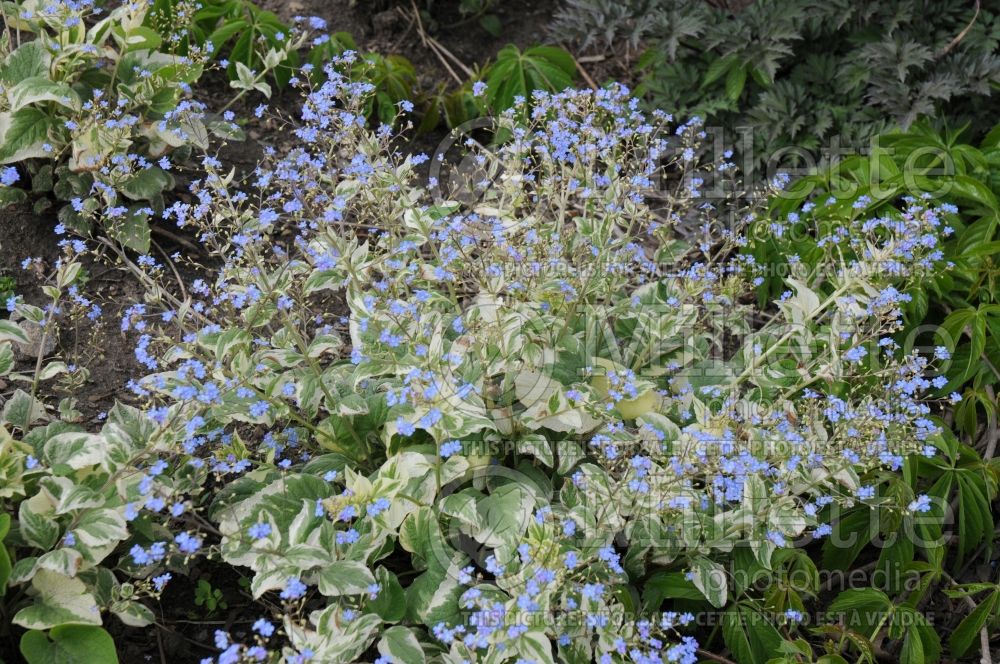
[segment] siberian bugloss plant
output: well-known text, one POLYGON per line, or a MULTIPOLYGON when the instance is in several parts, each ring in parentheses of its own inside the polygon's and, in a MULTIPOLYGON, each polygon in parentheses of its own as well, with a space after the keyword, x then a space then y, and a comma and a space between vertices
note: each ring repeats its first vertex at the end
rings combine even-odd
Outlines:
POLYGON ((172 291, 165 266, 145 255, 133 266, 153 288, 121 320, 149 374, 130 384, 145 410, 117 407, 100 433, 75 432, 29 417, 10 420, 12 462, 23 476, 18 521, 56 525, 46 538, 17 540, 14 584, 36 586, 13 619, 18 626, 49 629, 34 617, 59 588, 73 588, 74 607, 95 626, 110 613, 139 624, 150 619, 139 599, 156 594, 198 556, 249 569, 261 616, 246 639, 218 632, 219 661, 540 662, 694 662, 698 656, 689 607, 722 608, 724 641, 741 662, 772 654, 786 637, 767 618, 794 622, 804 600, 797 591, 782 606, 747 604, 743 573, 804 564, 789 547, 831 533, 831 511, 850 505, 880 505, 908 527, 927 501, 880 494, 880 472, 901 467, 907 454, 934 456, 940 433, 921 397, 932 386, 928 359, 904 352, 889 337, 899 327, 906 285, 936 269, 940 213, 925 205, 905 226, 862 220, 864 251, 826 251, 816 272, 786 279, 787 292, 761 306, 751 297, 764 268, 740 252, 743 227, 761 210, 725 204, 739 222, 726 228, 704 183, 737 189, 732 164, 694 161, 703 135, 698 121, 678 123, 665 113, 643 114, 625 88, 535 94, 498 118, 502 141, 489 149, 471 139, 466 145, 474 174, 456 196, 442 194, 442 182, 419 183, 424 156, 398 154, 390 127, 368 130, 364 112, 372 87, 346 79, 333 62, 305 99, 293 150, 268 156, 242 187, 209 155, 191 200, 170 205, 163 216, 195 233, 221 264, 213 278, 194 281, 186 294, 172 291), (692 225, 707 232, 702 242, 681 242, 678 229, 692 225), (79 524, 107 520, 97 545, 79 524))
MULTIPOLYGON (((241 133, 229 112, 220 117, 207 115, 205 106, 193 98, 191 85, 199 79, 211 55, 212 45, 188 46, 182 24, 163 37, 145 24, 150 5, 146 2, 124 2, 105 12, 103 3, 94 0, 24 1, 3 3, 4 37, 0 44, 0 164, 16 164, 8 168, 0 189, 0 204, 6 205, 27 199, 27 191, 42 195, 52 192, 58 200, 69 202, 59 209, 60 222, 84 234, 95 210, 102 210, 103 232, 119 243, 143 254, 149 250, 149 218, 164 211, 164 192, 174 187, 171 160, 183 160, 193 148, 208 149, 211 134, 232 138, 241 133)), ((255 89, 270 94, 262 79, 304 41, 305 31, 293 30, 283 45, 267 53, 262 71, 253 71, 241 63, 235 86, 244 92, 255 89)), ((48 197, 36 199, 36 211, 52 204, 48 197)))

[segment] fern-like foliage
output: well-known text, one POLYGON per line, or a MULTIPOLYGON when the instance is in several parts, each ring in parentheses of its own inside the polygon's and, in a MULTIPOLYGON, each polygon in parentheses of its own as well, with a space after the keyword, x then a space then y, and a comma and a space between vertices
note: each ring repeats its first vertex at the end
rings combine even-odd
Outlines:
POLYGON ((654 37, 673 59, 682 40, 698 37, 705 32, 712 13, 702 0, 680 0, 673 2, 657 0, 566 0, 565 5, 557 11, 549 31, 556 40, 579 44, 582 49, 606 50, 621 47, 636 49, 644 40, 654 37))
POLYGON ((680 114, 707 117, 710 124, 752 128, 758 162, 776 150, 793 145, 818 154, 836 138, 842 148, 863 148, 872 136, 895 126, 905 129, 922 117, 932 116, 952 126, 971 122, 973 131, 986 131, 995 121, 996 94, 1000 88, 1000 9, 984 1, 979 12, 968 0, 756 0, 740 11, 717 8, 702 0, 566 0, 551 29, 556 37, 593 49, 608 51, 645 45, 646 51, 638 61, 639 90, 651 104, 680 114))

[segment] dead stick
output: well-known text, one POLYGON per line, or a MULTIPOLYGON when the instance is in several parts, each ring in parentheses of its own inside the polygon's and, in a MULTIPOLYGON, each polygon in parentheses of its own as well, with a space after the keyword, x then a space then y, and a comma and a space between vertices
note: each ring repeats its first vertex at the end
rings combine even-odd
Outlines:
POLYGON ((571 55, 572 58, 577 69, 591 88, 596 91, 599 87, 584 68, 580 62, 576 57, 571 55))
POLYGON ((941 57, 945 55, 949 52, 963 40, 974 24, 978 17, 980 12, 980 0, 975 0, 975 12, 973 17, 967 26, 945 47, 937 54, 937 57, 941 57))
POLYGON ((464 81, 458 76, 441 53, 431 44, 431 39, 424 30, 417 7, 413 3, 413 11, 416 19, 417 31, 423 45, 431 50, 448 72, 455 80, 459 85, 463 85, 464 81))

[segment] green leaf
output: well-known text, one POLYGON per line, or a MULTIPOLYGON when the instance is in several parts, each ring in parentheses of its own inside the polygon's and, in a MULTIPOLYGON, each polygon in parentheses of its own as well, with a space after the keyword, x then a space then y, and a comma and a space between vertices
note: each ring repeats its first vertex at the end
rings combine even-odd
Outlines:
POLYGON ((39 76, 23 79, 8 91, 8 97, 11 103, 11 111, 17 111, 27 106, 41 102, 53 102, 73 111, 80 108, 80 99, 76 92, 66 84, 54 82, 46 77, 39 76))
POLYGON ((123 216, 107 228, 108 235, 126 247, 144 255, 149 252, 151 238, 147 212, 143 211, 143 207, 137 204, 132 206, 123 216))
POLYGON ((54 436, 45 443, 42 456, 50 465, 65 464, 75 469, 99 465, 107 451, 107 446, 103 437, 97 434, 91 434, 83 432, 68 432, 54 436))
POLYGON ((538 630, 532 630, 523 634, 517 639, 516 644, 519 653, 525 657, 524 661, 533 662, 537 664, 554 664, 554 660, 552 654, 552 643, 544 631, 538 630))
POLYGON ((899 660, 900 664, 924 664, 924 645, 920 638, 920 634, 915 630, 912 629, 908 631, 903 639, 903 648, 899 654, 899 660))
POLYGON ((53 628, 48 635, 38 630, 31 630, 22 636, 19 649, 28 664, 118 664, 118 659, 113 639, 103 628, 95 626, 75 625, 60 625, 53 628))
POLYGON ((869 637, 874 629, 881 621, 883 615, 893 609, 892 603, 888 596, 883 592, 874 588, 863 588, 861 589, 849 589, 842 592, 830 603, 829 610, 839 614, 843 614, 846 626, 855 630, 862 629, 869 637))
POLYGON ((497 488, 493 493, 481 500, 477 505, 482 526, 474 535, 477 540, 487 546, 493 547, 512 543, 521 536, 528 524, 533 503, 531 492, 524 486, 512 483, 497 488))
POLYGON ((727 73, 733 67, 737 64, 738 60, 737 56, 733 54, 715 60, 709 67, 703 78, 701 86, 703 88, 707 87, 727 73))
POLYGON ((8 582, 10 578, 12 569, 12 562, 6 546, 4 543, 4 539, 9 530, 11 519, 10 514, 0 514, 0 597, 4 596, 6 592, 8 582))
POLYGON ((32 604, 20 610, 13 618, 14 623, 28 629, 45 629, 66 624, 101 625, 100 610, 93 596, 89 593, 81 580, 65 576, 46 569, 40 569, 32 579, 32 585, 38 593, 32 604))
POLYGON ((499 18, 494 14, 486 14, 479 18, 479 25, 492 36, 496 38, 500 37, 502 30, 502 24, 499 18))
POLYGON ((744 89, 747 77, 747 72, 746 68, 741 66, 730 69, 725 82, 726 95, 731 101, 736 102, 741 95, 744 89))
POLYGON ((642 585, 642 599, 647 608, 652 611, 658 611, 665 599, 680 599, 700 601, 705 601, 705 595, 681 572, 675 572, 657 571, 648 578, 642 585))
POLYGON ((536 458, 545 466, 551 468, 554 464, 554 457, 552 449, 552 443, 546 436, 536 433, 532 433, 524 436, 517 441, 517 453, 530 455, 536 458))
POLYGON ((993 614, 1000 599, 1000 590, 996 590, 988 596, 972 611, 962 620, 951 635, 949 640, 949 644, 953 655, 957 658, 963 657, 978 637, 979 633, 993 614))
POLYGON ((402 662, 408 664, 423 664, 426 660, 424 653, 414 633, 410 628, 397 625, 389 628, 384 633, 377 646, 380 654, 390 658, 395 662, 402 662))
POLYGON ((122 184, 119 189, 125 196, 134 201, 151 199, 165 190, 173 186, 173 179, 167 172, 156 166, 152 166, 138 172, 130 179, 122 184))
POLYGON ((29 340, 26 333, 17 322, 5 318, 0 321, 0 341, 13 341, 24 344, 28 344, 29 340))
POLYGON ((401 621, 405 614, 406 604, 404 592, 395 574, 381 566, 376 572, 375 576, 380 589, 376 599, 370 601, 365 605, 368 610, 378 615, 386 622, 392 623, 401 621))
POLYGON ((131 627, 145 627, 155 622, 156 617, 152 610, 140 602, 136 601, 129 601, 127 602, 118 602, 112 605, 111 612, 121 620, 125 624, 131 627))
POLYGON ((571 86, 576 70, 576 65, 571 55, 561 48, 541 46, 528 49, 522 52, 515 45, 508 45, 498 53, 496 62, 485 73, 488 101, 495 109, 505 109, 513 106, 516 97, 523 97, 528 100, 534 90, 542 90, 552 92, 560 91, 571 86))
POLYGON ((354 595, 367 593, 370 585, 375 584, 375 578, 367 566, 360 562, 350 560, 334 561, 321 571, 319 575, 318 586, 321 593, 327 596, 354 595))
POLYGON ((48 75, 52 57, 42 42, 38 40, 33 40, 25 43, 9 54, 0 69, 0 80, 14 84, 29 78, 48 75))
POLYGON ((0 209, 19 203, 24 202, 27 198, 27 192, 22 189, 11 187, 6 187, 0 186, 0 209))
POLYGON ((721 608, 726 604, 728 597, 728 589, 726 572, 724 567, 704 556, 699 556, 692 561, 691 565, 693 576, 693 584, 714 607, 721 608))
POLYGON ((722 629, 724 641, 738 664, 758 664, 771 658, 783 640, 769 619, 745 603, 739 603, 725 611, 722 617, 722 629))
POLYGON ((51 118, 44 112, 32 107, 25 107, 13 113, 0 113, 0 164, 12 163, 35 157, 43 157, 47 155, 42 146, 47 141, 52 122, 51 118))
POLYGON ((132 28, 124 39, 124 52, 145 50, 154 51, 159 48, 162 43, 162 39, 158 33, 150 28, 143 26, 132 28))
POLYGON ((2 420, 7 423, 22 427, 33 423, 46 414, 44 404, 19 388, 8 400, 4 405, 2 413, 2 420))
POLYGON ((458 583, 453 574, 439 568, 433 568, 415 579, 405 590, 407 607, 406 622, 419 622, 431 628, 439 622, 455 624, 462 620, 458 601, 465 588, 458 583))
POLYGON ((128 536, 127 524, 123 516, 113 509, 104 508, 85 512, 78 522, 73 531, 80 542, 88 547, 100 547, 119 542, 125 540, 128 536))
POLYGON ((226 20, 220 28, 215 31, 208 37, 207 41, 212 43, 215 48, 215 54, 220 53, 222 48, 228 40, 237 34, 241 33, 247 29, 250 25, 244 20, 226 20))

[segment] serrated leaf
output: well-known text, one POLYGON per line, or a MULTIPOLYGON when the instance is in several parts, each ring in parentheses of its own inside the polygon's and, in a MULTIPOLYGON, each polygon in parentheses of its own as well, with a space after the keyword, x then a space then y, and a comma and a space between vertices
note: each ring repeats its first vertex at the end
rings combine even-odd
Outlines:
POLYGON ((771 622, 764 615, 740 602, 724 612, 722 619, 722 631, 724 640, 735 660, 741 664, 748 664, 767 661, 774 655, 783 639, 771 622))
POLYGON ((949 639, 949 644, 953 655, 957 658, 963 657, 977 638, 979 633, 993 614, 1000 599, 1000 591, 994 591, 981 602, 962 620, 952 633, 949 639))

